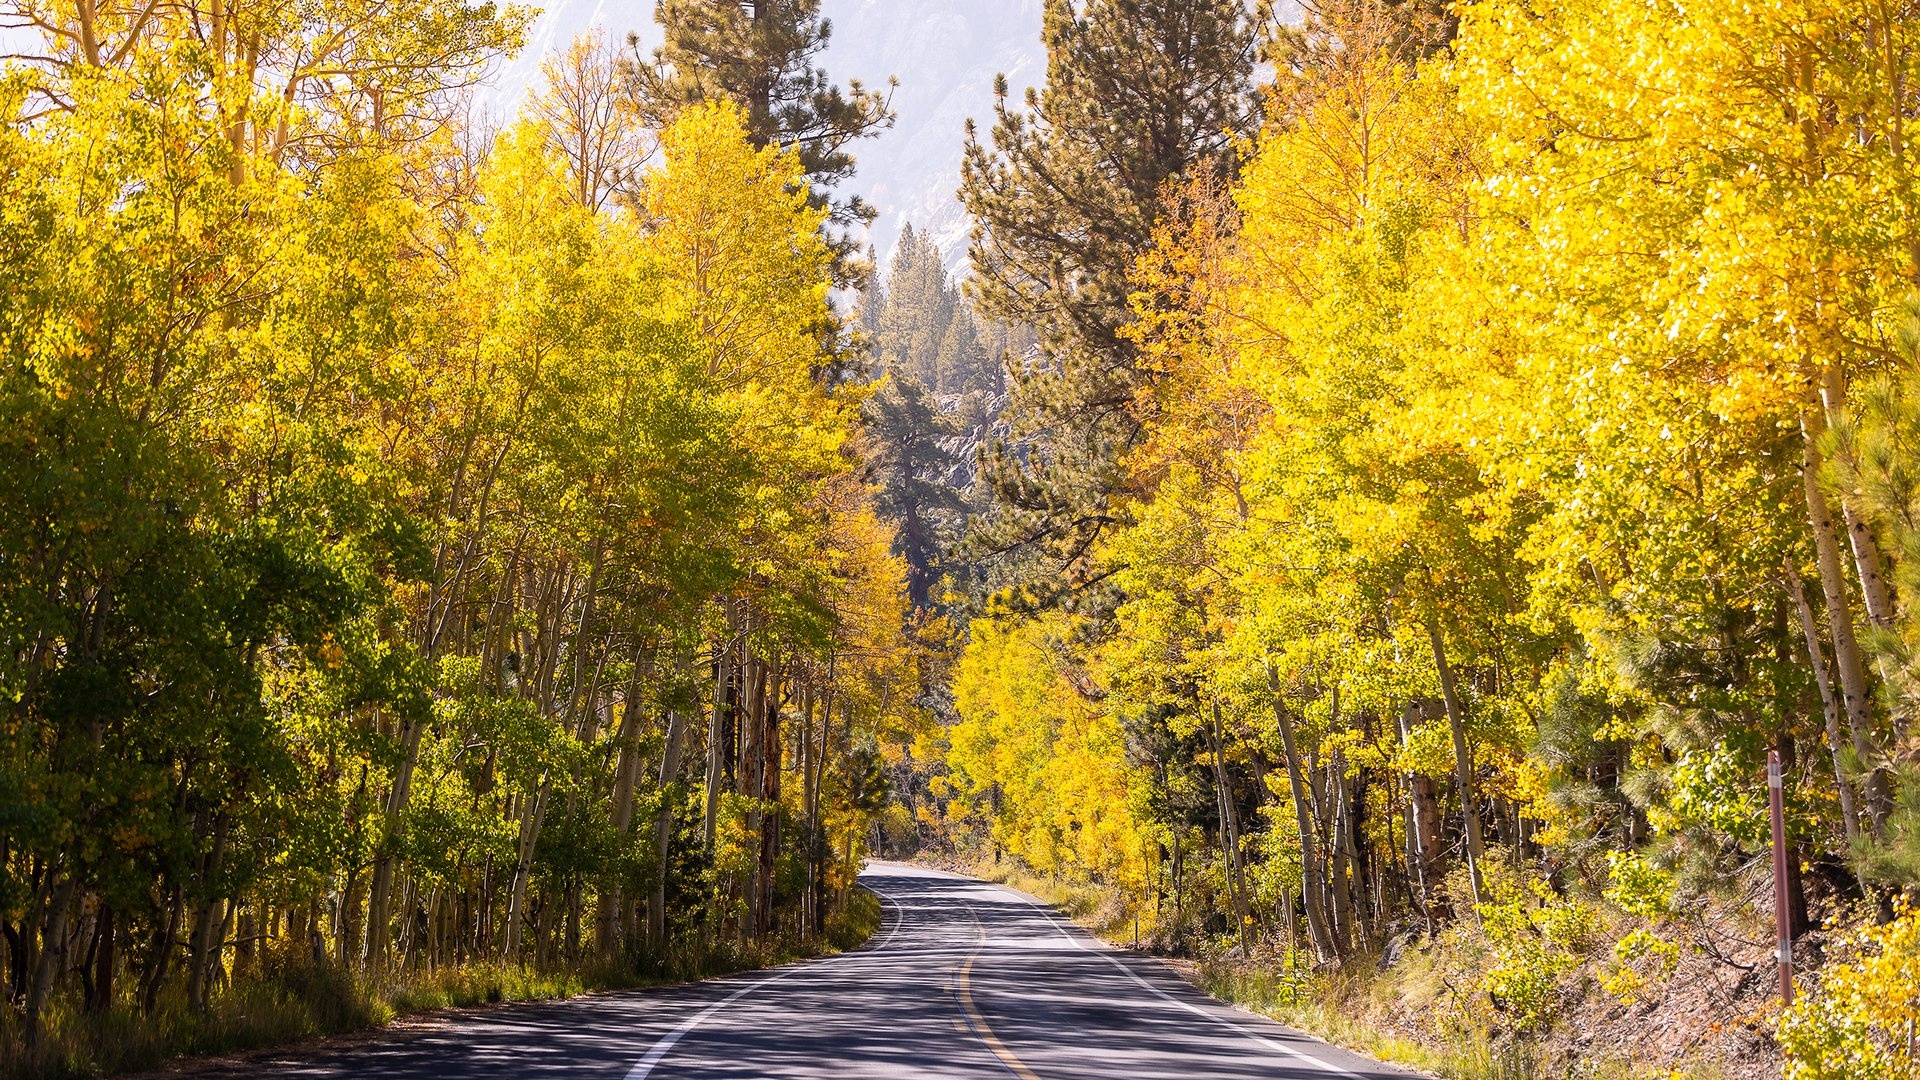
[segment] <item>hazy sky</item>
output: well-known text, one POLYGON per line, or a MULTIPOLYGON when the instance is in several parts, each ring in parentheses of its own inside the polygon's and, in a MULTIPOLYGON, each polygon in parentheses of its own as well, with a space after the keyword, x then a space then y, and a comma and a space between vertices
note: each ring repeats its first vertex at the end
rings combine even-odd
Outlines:
MULTIPOLYGON (((822 63, 838 82, 858 77, 871 86, 883 85, 890 74, 901 80, 892 102, 899 118, 895 128, 854 148, 861 168, 849 186, 883 211, 871 234, 884 260, 905 220, 932 231, 953 263, 963 254, 966 222, 954 198, 964 122, 970 115, 986 121, 992 107, 991 86, 995 72, 1007 72, 1017 92, 1042 78, 1045 58, 1039 40, 1041 0, 824 0, 823 9, 835 29, 832 44, 822 63)), ((597 23, 616 41, 638 32, 646 49, 657 39, 652 0, 553 0, 536 19, 524 50, 495 72, 489 105, 506 121, 538 73, 541 58, 597 23)), ((0 52, 33 51, 38 39, 31 32, 0 30, 0 52)))

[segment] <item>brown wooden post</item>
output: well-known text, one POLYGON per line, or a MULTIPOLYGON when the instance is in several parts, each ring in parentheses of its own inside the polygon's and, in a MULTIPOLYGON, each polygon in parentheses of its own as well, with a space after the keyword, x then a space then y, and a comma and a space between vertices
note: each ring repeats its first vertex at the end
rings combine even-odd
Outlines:
POLYGON ((1792 958, 1792 934, 1787 861, 1789 857, 1786 840, 1784 816, 1784 798, 1781 760, 1777 750, 1768 750, 1767 770, 1772 838, 1772 856, 1777 936, 1777 962, 1780 992, 1783 1005, 1791 1005, 1794 996, 1792 958))

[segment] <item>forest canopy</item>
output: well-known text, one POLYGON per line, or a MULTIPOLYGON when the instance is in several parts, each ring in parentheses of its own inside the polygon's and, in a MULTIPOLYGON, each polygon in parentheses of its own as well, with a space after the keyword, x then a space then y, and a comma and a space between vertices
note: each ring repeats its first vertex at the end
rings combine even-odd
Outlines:
MULTIPOLYGON (((1447 990, 1414 1024, 1531 1041, 1603 984, 1623 1008, 1685 983, 1774 963, 1769 952, 1726 954, 1728 933, 1770 940, 1766 756, 1785 762, 1791 934, 1894 919, 1920 882, 1920 746, 1914 733, 1916 541, 1912 460, 1920 383, 1920 225, 1911 141, 1920 53, 1911 6, 1878 4, 1314 3, 1297 24, 1244 23, 1240 3, 1096 1, 1047 5, 1048 87, 1002 98, 992 129, 969 134, 963 197, 975 217, 969 291, 986 310, 1039 328, 1038 356, 1013 367, 1003 436, 985 458, 994 498, 969 531, 985 561, 925 835, 1038 873, 1172 950, 1334 970, 1420 945, 1447 990)), ((1911 1012, 1867 1015, 1836 1002, 1919 962, 1895 931, 1881 967, 1835 968, 1832 995, 1791 1016, 1795 1076, 1912 1076, 1911 1012)))
MULTIPOLYGON (((800 154, 754 131, 748 105, 724 94, 684 98, 655 126, 618 51, 593 34, 548 59, 521 118, 494 132, 472 110, 468 90, 492 62, 522 45, 528 9, 383 0, 292 11, 282 5, 14 4, 9 21, 39 29, 45 49, 0 79, 0 709, 0 974, 8 1064, 91 1053, 108 1067, 138 1039, 84 1045, 91 1018, 133 1013, 157 1033, 176 1015, 277 1016, 316 1004, 341 971, 347 1012, 367 1009, 352 986, 442 986, 494 996, 543 972, 619 972, 611 980, 695 975, 840 939, 871 816, 887 798, 881 748, 922 724, 904 576, 854 450, 866 382, 848 377, 853 339, 830 297, 841 258, 800 154)), ((356 1021, 314 1013, 291 1028, 356 1021)))
POLYGON ((1023 93, 1003 79, 956 141, 965 246, 910 227, 875 267, 856 152, 895 121, 890 92, 829 75, 820 0, 660 0, 658 49, 592 32, 547 57, 517 116, 484 116, 474 90, 527 40, 534 12, 491 2, 0 0, 0 22, 40 43, 0 71, 0 1042, 10 1061, 94 1070, 378 1020, 399 1005, 696 975, 844 946, 874 914, 854 882, 868 853, 940 859, 1061 890, 1112 933, 1197 961, 1208 985, 1361 1008, 1377 975, 1416 1037, 1587 1060, 1570 1016, 1636 1025, 1688 986, 1730 986, 1695 1034, 1799 1078, 1913 1076, 1920 923, 1920 218, 1912 128, 1920 110, 1920 9, 1908 0, 1315 1, 1294 16, 1244 0, 1045 0, 1045 81, 1023 93), (1784 915, 1803 999, 1784 1010, 1769 998, 1773 916, 1784 915), (1783 765, 1783 902, 1769 875, 1768 757, 1783 765))

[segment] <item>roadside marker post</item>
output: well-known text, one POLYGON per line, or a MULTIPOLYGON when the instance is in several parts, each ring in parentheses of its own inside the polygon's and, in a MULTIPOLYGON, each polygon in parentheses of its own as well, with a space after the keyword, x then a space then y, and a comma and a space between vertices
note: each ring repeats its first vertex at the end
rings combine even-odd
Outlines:
POLYGON ((1789 905, 1787 850, 1784 817, 1784 797, 1781 761, 1777 750, 1768 750, 1767 771, 1772 840, 1772 860, 1777 938, 1777 961, 1780 993, 1783 1005, 1791 1005, 1794 997, 1791 928, 1789 905))

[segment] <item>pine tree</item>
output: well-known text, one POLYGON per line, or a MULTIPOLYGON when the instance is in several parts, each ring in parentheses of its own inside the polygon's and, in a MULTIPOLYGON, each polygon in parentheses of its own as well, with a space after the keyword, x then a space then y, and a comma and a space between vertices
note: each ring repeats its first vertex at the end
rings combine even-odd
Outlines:
POLYGON ((942 335, 934 357, 933 369, 940 374, 939 390, 966 396, 976 396, 983 393, 989 397, 997 397, 1004 381, 998 366, 991 361, 981 344, 977 327, 970 311, 962 306, 955 310, 942 335))
POLYGON ((1013 445, 996 446, 990 456, 997 508, 975 539, 982 552, 1026 562, 1027 600, 1044 603, 1104 577, 1091 558, 1097 538, 1120 519, 1113 497, 1121 483, 1119 461, 1140 430, 1132 408, 1140 378, 1134 348, 1119 332, 1128 320, 1128 270, 1150 246, 1166 185, 1197 174, 1231 172, 1233 139, 1252 130, 1258 116, 1251 88, 1257 23, 1239 0, 1091 0, 1083 5, 1047 0, 1043 34, 1049 57, 1046 88, 1027 91, 1024 110, 1009 105, 1003 76, 989 146, 969 123, 961 195, 975 222, 970 252, 973 294, 985 316, 1032 326, 1039 332, 1042 361, 1016 373, 1011 418, 1013 445))
POLYGON ((930 600, 932 583, 948 571, 965 571, 951 559, 976 475, 971 467, 983 434, 993 424, 1004 402, 998 366, 982 346, 970 309, 951 278, 931 237, 907 224, 897 245, 883 288, 876 283, 865 294, 860 320, 870 331, 876 371, 888 380, 866 407, 867 458, 871 479, 881 488, 876 504, 900 525, 895 551, 908 561, 911 599, 924 607, 930 600))
POLYGON ((863 407, 868 479, 876 485, 875 510, 899 527, 894 550, 908 562, 908 594, 915 607, 928 608, 932 589, 955 535, 963 500, 953 484, 957 461, 947 446, 954 433, 952 422, 942 414, 928 390, 909 374, 893 373, 863 407))
POLYGON ((942 264, 939 251, 923 233, 917 233, 909 222, 903 230, 888 272, 886 301, 878 313, 876 360, 884 367, 911 375, 937 396, 952 389, 937 366, 941 345, 952 324, 959 301, 942 264))
POLYGON ((856 161, 847 146, 893 125, 890 93, 865 87, 858 78, 838 87, 816 61, 831 40, 831 23, 820 16, 818 0, 658 0, 654 15, 666 39, 649 57, 636 57, 628 63, 629 93, 640 114, 656 127, 664 127, 690 105, 721 98, 731 99, 746 111, 750 138, 756 146, 779 146, 795 152, 814 191, 815 205, 830 208, 837 255, 836 278, 841 285, 858 285, 869 272, 851 235, 871 222, 878 212, 857 196, 833 199, 830 191, 853 174, 856 161))

